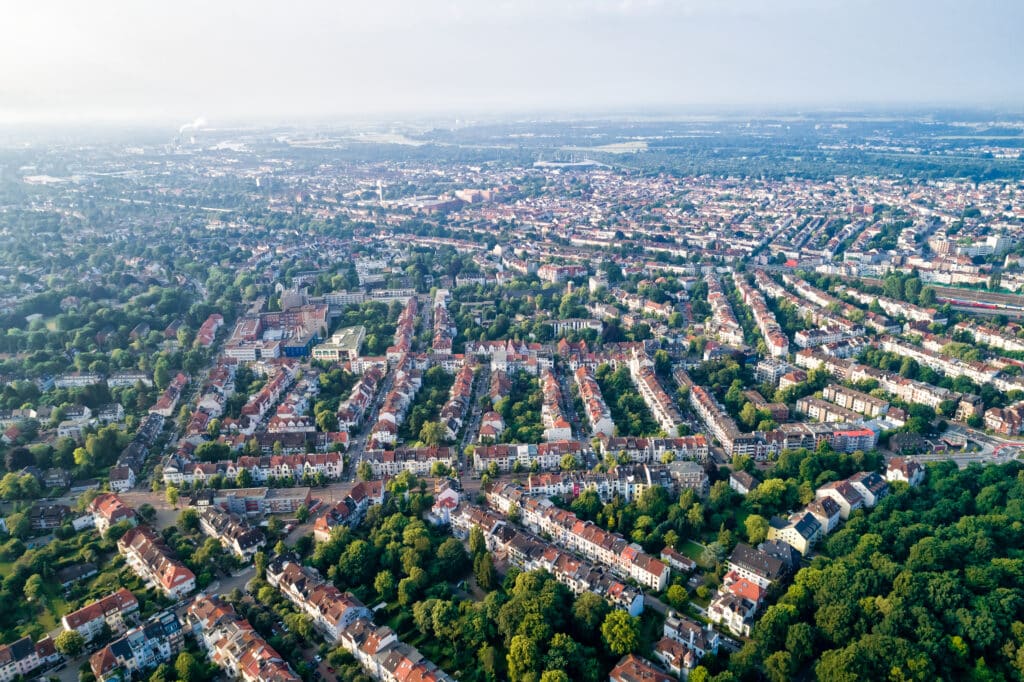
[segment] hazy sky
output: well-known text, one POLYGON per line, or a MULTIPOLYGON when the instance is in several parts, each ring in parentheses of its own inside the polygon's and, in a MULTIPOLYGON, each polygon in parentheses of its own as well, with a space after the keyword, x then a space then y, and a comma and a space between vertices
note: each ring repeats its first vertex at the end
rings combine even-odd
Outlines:
POLYGON ((938 104, 1020 107, 1024 100, 1024 0, 308 0, 224 2, 213 0, 3 0, 0 13, 0 123, 28 120, 142 119, 287 119, 376 114, 523 112, 685 111, 700 108, 938 104))

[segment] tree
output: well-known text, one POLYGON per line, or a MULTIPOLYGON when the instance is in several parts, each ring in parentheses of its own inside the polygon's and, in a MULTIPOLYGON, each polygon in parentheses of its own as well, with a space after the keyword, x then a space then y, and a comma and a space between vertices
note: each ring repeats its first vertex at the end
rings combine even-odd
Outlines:
POLYGON ((607 615, 601 626, 601 633, 608 650, 616 656, 623 656, 636 651, 640 644, 640 627, 638 619, 621 610, 614 610, 607 615))
POLYGON ((188 651, 182 651, 175 660, 174 668, 179 681, 184 682, 196 682, 202 679, 202 669, 198 661, 188 651))
POLYGON ((441 422, 435 421, 424 422, 420 429, 418 436, 420 441, 428 446, 435 446, 439 445, 445 440, 446 432, 446 428, 441 422))
POLYGON ((296 514, 296 518, 299 523, 304 523, 308 520, 309 516, 309 510, 307 506, 303 504, 297 509, 296 514))
POLYGON ((85 646, 85 641, 83 636, 75 630, 66 630, 57 635, 54 641, 55 647, 59 653, 69 658, 75 658, 81 654, 85 646))
POLYGON ((478 526, 474 525, 470 528, 469 539, 469 543, 470 553, 475 557, 485 552, 486 550, 486 542, 482 531, 478 526))
POLYGON ((391 571, 385 570, 378 573, 374 581, 374 588, 377 593, 383 600, 388 601, 394 598, 396 586, 394 576, 391 571))
POLYGON ((769 522, 762 516, 755 514, 751 514, 745 520, 744 524, 749 544, 756 546, 766 539, 769 528, 769 522))
POLYGON ((38 601, 41 596, 45 596, 43 580, 39 574, 33 574, 26 581, 23 589, 24 597, 30 602, 38 601))
POLYGON ((560 460, 560 466, 562 470, 566 471, 570 471, 576 467, 576 461, 575 457, 571 454, 567 452, 560 460))
POLYGON ((360 480, 365 481, 369 481, 373 479, 373 469, 371 464, 367 461, 363 460, 357 466, 357 474, 360 480))
POLYGON ((506 658, 509 679, 513 682, 518 682, 527 678, 531 673, 535 673, 540 663, 537 643, 523 635, 515 635, 510 642, 509 651, 506 658))
POLYGON ((267 556, 264 551, 260 550, 255 553, 254 558, 254 563, 256 575, 259 579, 264 579, 268 562, 267 556))
POLYGON ((437 549, 434 567, 437 575, 446 579, 459 576, 468 569, 469 558, 462 543, 454 538, 447 538, 437 549))
POLYGON ((572 611, 578 634, 592 636, 597 633, 610 610, 608 603, 602 598, 596 594, 588 591, 581 594, 575 601, 572 611))
POLYGON ((171 505, 176 509, 178 504, 179 496, 179 492, 178 488, 169 485, 166 489, 165 496, 167 503, 171 505))
POLYGON ((688 594, 685 588, 679 585, 671 585, 666 592, 666 597, 670 605, 674 608, 681 610, 685 607, 688 601, 688 594))
POLYGON ((480 588, 486 591, 492 591, 497 585, 497 573, 490 554, 486 551, 475 556, 473 568, 475 577, 480 588))
POLYGON ((178 518, 178 526, 185 531, 196 531, 199 527, 199 513, 193 508, 187 508, 182 510, 178 518))
POLYGON ((540 677, 540 682, 570 682, 570 678, 567 673, 561 670, 545 670, 540 677))
POLYGON ((764 662, 765 673, 771 682, 787 682, 792 679, 793 667, 792 655, 787 651, 776 651, 767 657, 764 662))

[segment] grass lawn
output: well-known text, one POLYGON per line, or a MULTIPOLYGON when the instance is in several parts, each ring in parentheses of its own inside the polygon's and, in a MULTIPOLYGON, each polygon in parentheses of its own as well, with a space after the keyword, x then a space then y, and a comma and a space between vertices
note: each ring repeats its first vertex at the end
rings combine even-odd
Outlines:
POLYGON ((702 567, 706 569, 711 567, 703 561, 702 557, 705 549, 703 545, 691 540, 687 540, 683 545, 678 548, 681 553, 696 562, 702 567))

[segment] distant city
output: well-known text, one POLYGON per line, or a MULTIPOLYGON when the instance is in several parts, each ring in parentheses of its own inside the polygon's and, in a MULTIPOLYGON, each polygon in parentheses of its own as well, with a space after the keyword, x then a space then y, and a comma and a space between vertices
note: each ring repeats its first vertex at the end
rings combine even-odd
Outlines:
POLYGON ((945 110, 571 120, 478 121, 226 128, 201 119, 174 129, 6 132, 0 153, 0 579, 0 682, 12 680, 478 681, 1019 680, 1024 672, 1024 437, 1024 117, 992 112, 945 110))

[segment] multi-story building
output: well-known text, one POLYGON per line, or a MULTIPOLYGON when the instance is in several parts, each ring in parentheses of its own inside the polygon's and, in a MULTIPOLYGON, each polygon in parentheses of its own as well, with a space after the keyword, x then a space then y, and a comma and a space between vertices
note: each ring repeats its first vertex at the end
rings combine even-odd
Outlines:
POLYGON ((184 631, 174 611, 167 611, 158 614, 142 625, 130 630, 91 656, 89 660, 94 676, 101 682, 128 682, 140 674, 170 660, 182 648, 184 641, 184 631))
POLYGON ((607 566, 617 573, 633 580, 646 587, 659 591, 667 587, 670 571, 669 567, 657 559, 648 555, 637 545, 629 543, 620 535, 606 531, 591 522, 580 521, 572 512, 558 508, 549 500, 530 497, 521 486, 499 482, 487 495, 488 503, 506 514, 516 505, 521 511, 524 525, 535 532, 547 534, 554 543, 607 566))
POLYGON ((86 642, 90 642, 106 628, 115 634, 124 632, 131 623, 131 617, 139 612, 139 604, 137 598, 124 587, 115 592, 62 617, 62 624, 65 630, 78 632, 86 642))
POLYGON ((250 561, 265 541, 265 535, 261 529, 252 527, 242 518, 229 513, 216 506, 207 506, 199 510, 199 525, 203 532, 216 539, 227 549, 240 559, 244 561, 250 561))
POLYGON ((267 567, 266 578, 268 583, 277 588, 294 604, 311 618, 315 627, 332 643, 338 642, 343 631, 359 618, 371 618, 371 611, 350 593, 342 593, 332 584, 323 580, 313 568, 302 566, 286 557, 275 557, 267 567))
POLYGON ((13 642, 0 646, 0 682, 11 682, 16 679, 26 679, 35 671, 41 667, 55 662, 61 658, 55 648, 53 640, 48 636, 38 642, 34 643, 31 637, 25 636, 13 642))
POLYGON ((615 426, 609 409, 603 398, 601 390, 589 367, 581 366, 574 372, 574 378, 579 391, 579 395, 593 436, 602 435, 610 438, 614 433, 615 426))
POLYGON ((252 627, 246 620, 237 615, 232 606, 219 597, 201 595, 194 600, 188 608, 186 617, 188 626, 210 658, 228 677, 246 682, 301 682, 302 678, 295 673, 288 664, 252 627))
POLYGON ((138 576, 158 589, 166 596, 175 600, 181 599, 195 589, 195 575, 175 558, 160 536, 147 526, 140 526, 130 529, 118 542, 118 550, 125 558, 128 565, 138 576))

